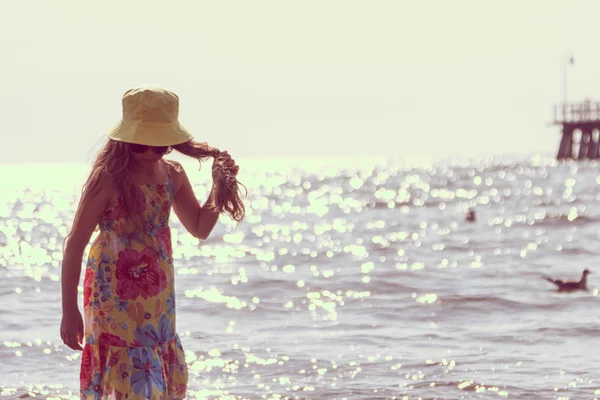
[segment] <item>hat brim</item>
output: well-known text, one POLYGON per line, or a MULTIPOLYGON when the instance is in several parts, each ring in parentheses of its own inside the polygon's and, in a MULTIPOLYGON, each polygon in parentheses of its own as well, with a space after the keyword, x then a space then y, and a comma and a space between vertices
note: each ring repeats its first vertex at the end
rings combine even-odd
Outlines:
POLYGON ((180 144, 193 139, 193 135, 180 123, 152 123, 140 121, 125 121, 121 118, 108 133, 108 137, 113 140, 122 142, 152 146, 168 146, 180 144))

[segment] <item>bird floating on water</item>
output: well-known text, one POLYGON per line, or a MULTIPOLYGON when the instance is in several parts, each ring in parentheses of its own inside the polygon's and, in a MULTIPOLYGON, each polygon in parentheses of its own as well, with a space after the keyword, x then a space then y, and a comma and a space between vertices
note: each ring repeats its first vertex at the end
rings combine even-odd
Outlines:
POLYGON ((471 209, 467 212, 467 213, 465 217, 465 221, 469 222, 473 222, 476 221, 475 211, 471 209))
POLYGON ((580 290, 587 291, 587 277, 591 272, 587 269, 585 269, 582 274, 581 280, 577 281, 564 281, 547 277, 545 279, 554 284, 558 287, 558 292, 570 292, 580 290))

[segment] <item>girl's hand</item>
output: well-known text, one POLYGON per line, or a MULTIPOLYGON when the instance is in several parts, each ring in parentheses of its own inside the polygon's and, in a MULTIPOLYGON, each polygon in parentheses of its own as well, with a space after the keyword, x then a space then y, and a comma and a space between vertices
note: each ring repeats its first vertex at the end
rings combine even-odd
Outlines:
POLYGON ((224 182, 228 176, 231 178, 235 177, 239 171, 239 166, 236 165, 235 162, 227 152, 228 151, 223 151, 214 159, 212 168, 212 172, 213 182, 218 183, 223 183, 227 184, 227 182, 224 182), (223 174, 228 170, 229 174, 223 174))
POLYGON ((60 331, 61 338, 66 346, 74 350, 83 350, 81 343, 83 343, 83 318, 78 308, 76 310, 68 312, 63 312, 60 331))

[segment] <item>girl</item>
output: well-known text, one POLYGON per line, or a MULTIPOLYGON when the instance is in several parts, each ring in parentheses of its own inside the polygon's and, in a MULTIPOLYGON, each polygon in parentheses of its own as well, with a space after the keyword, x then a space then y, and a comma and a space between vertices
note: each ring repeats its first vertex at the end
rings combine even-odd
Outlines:
POLYGON ((174 278, 170 230, 168 223, 171 206, 187 230, 198 239, 206 239, 214 228, 220 213, 227 213, 238 222, 244 217, 244 206, 240 198, 236 177, 239 168, 227 153, 192 140, 192 136, 178 121, 179 99, 174 93, 158 86, 142 86, 128 90, 122 98, 123 117, 109 134, 109 140, 99 154, 84 186, 72 228, 65 241, 61 280, 63 313, 60 332, 63 342, 72 349, 83 351, 80 374, 81 399, 184 399, 187 385, 187 368, 181 343, 176 332, 174 278), (209 156, 214 158, 212 173, 213 184, 206 205, 200 206, 181 164, 162 159, 172 149, 203 161, 209 156), (77 302, 77 286, 80 278, 82 254, 97 226, 100 231, 89 252, 84 281, 84 319, 80 313, 77 302))

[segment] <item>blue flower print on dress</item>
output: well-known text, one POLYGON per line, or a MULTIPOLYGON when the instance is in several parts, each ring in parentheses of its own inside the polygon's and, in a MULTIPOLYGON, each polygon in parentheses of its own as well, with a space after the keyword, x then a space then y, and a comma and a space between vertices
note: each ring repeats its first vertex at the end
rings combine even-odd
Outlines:
POLYGON ((176 335, 174 327, 174 321, 168 318, 166 314, 163 314, 159 322, 158 331, 156 329, 153 325, 149 324, 145 326, 136 328, 135 337, 138 342, 144 346, 148 346, 153 347, 167 343, 174 339, 176 335))
POLYGON ((120 240, 126 247, 127 248, 131 248, 133 242, 139 243, 143 243, 143 237, 141 233, 139 232, 132 232, 122 236, 120 240))
POLYGON ((101 385, 101 377, 99 373, 95 373, 93 376, 92 382, 91 383, 87 390, 83 391, 82 390, 82 395, 84 394, 89 396, 93 396, 94 400, 102 400, 103 394, 102 388, 101 385))
POLYGON ((122 312, 126 312, 128 308, 129 304, 130 303, 126 300, 123 300, 116 296, 115 298, 114 298, 117 309, 122 312))
POLYGON ((103 302, 107 299, 111 297, 111 292, 110 288, 111 286, 109 282, 107 282, 105 273, 109 263, 110 263, 110 256, 105 253, 102 253, 100 262, 96 271, 95 284, 99 292, 104 299, 103 302))
POLYGON ((134 394, 144 394, 148 400, 152 398, 153 386, 160 392, 165 391, 165 383, 163 377, 161 361, 153 352, 149 352, 145 347, 138 347, 130 349, 130 356, 133 363, 133 367, 130 379, 134 394))
POLYGON ((168 306, 167 313, 170 315, 174 313, 176 304, 175 301, 175 296, 173 292, 171 292, 167 298, 166 300, 167 308, 168 306))

